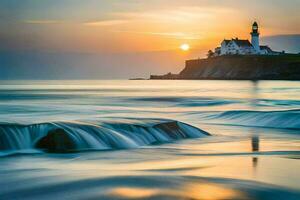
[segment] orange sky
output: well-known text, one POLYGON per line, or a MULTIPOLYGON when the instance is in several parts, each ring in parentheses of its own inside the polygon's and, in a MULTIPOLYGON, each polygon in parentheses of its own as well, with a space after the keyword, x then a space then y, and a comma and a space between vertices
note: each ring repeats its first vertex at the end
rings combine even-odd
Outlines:
POLYGON ((42 0, 0 0, 0 79, 115 79, 137 77, 147 77, 151 74, 164 74, 168 72, 179 73, 184 67, 185 60, 205 57, 208 50, 213 49, 225 38, 229 39, 237 37, 244 39, 250 39, 251 24, 255 21, 259 23, 261 35, 261 43, 269 45, 275 50, 298 53, 300 49, 300 0, 180 0, 42 0), (181 51, 180 46, 185 43, 190 45, 190 51, 181 51), (272 35, 275 37, 263 37, 272 35))
POLYGON ((218 45, 222 39, 236 37, 248 39, 251 25, 255 19, 260 23, 262 35, 291 34, 300 33, 300 18, 299 13, 300 1, 294 0, 264 0, 242 1, 226 0, 222 1, 210 0, 179 0, 175 1, 163 0, 138 1, 134 0, 122 1, 115 0, 109 1, 86 0, 86 1, 75 0, 71 2, 66 0, 49 0, 33 3, 29 0, 21 1, 16 4, 11 3, 10 12, 6 11, 5 2, 9 0, 4 0, 0 5, 1 10, 9 15, 0 22, 2 26, 8 23, 10 29, 5 30, 1 28, 1 36, 6 39, 7 48, 15 48, 46 51, 96 53, 161 51, 178 49, 182 43, 188 43, 193 50, 204 50, 218 45), (11 19, 7 22, 8 16, 11 15, 11 19))

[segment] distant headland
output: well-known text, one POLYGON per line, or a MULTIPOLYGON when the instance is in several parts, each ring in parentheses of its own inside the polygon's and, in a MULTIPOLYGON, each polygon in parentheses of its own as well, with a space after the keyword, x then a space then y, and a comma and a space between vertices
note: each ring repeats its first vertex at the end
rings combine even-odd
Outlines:
POLYGON ((228 55, 215 57, 204 59, 187 60, 185 67, 179 74, 175 74, 169 73, 165 75, 151 75, 150 79, 181 79, 198 80, 202 79, 215 80, 300 80, 300 55, 294 54, 286 54, 284 55, 228 55))
POLYGON ((164 75, 151 75, 149 79, 190 79, 233 80, 300 80, 300 54, 288 54, 284 51, 280 52, 274 51, 268 46, 261 46, 259 40, 259 32, 258 23, 254 22, 252 26, 251 38, 251 42, 248 40, 241 40, 237 38, 229 40, 224 39, 221 43, 221 47, 216 47, 214 51, 210 50, 208 51, 207 58, 201 59, 187 60, 185 64, 185 68, 178 74, 169 73, 164 75))

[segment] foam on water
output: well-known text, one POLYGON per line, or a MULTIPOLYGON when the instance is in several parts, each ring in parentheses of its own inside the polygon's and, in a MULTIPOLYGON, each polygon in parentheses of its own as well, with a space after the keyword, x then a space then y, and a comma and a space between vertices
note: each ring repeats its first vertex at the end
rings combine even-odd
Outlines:
POLYGON ((55 122, 29 125, 9 124, 4 124, 0 125, 0 150, 5 151, 14 151, 39 148, 51 151, 57 151, 62 152, 86 150, 126 149, 136 148, 147 145, 170 142, 176 140, 190 138, 197 138, 209 135, 208 133, 190 125, 178 121, 158 119, 147 119, 142 120, 133 120, 130 124, 129 122, 118 123, 104 122, 96 124, 94 123, 72 122, 55 122), (137 121, 140 123, 133 124, 137 121))

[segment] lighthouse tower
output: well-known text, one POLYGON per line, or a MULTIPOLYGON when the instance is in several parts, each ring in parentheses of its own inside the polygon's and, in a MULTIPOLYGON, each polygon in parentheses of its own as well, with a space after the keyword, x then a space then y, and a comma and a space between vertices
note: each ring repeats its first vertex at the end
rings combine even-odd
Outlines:
POLYGON ((259 54, 260 52, 259 35, 258 26, 257 22, 254 22, 252 26, 251 39, 252 46, 254 47, 256 54, 259 54))

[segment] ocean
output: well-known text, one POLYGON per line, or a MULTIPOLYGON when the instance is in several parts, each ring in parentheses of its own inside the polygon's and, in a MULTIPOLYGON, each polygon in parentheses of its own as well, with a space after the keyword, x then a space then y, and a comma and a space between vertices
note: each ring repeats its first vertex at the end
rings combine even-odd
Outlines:
POLYGON ((0 81, 0 199, 10 200, 23 199, 75 199, 235 199, 300 199, 300 81, 237 81, 133 80, 61 81, 63 80, 37 81, 25 81, 0 81))

